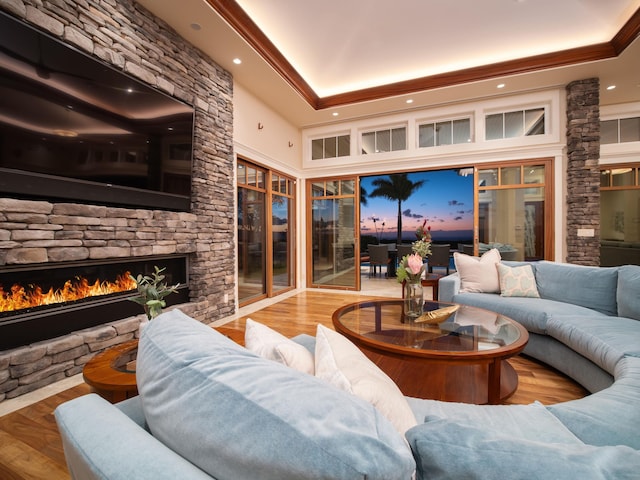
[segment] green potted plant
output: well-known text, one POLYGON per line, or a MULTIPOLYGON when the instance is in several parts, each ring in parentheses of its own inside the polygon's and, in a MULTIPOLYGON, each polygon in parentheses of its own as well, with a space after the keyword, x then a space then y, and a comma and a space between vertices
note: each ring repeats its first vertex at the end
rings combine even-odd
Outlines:
POLYGON ((176 293, 180 284, 169 286, 163 281, 165 277, 162 273, 167 268, 161 268, 154 266, 154 272, 151 276, 139 274, 136 278, 130 275, 131 279, 136 282, 138 295, 128 298, 133 302, 137 303, 143 307, 148 319, 151 320, 160 314, 162 310, 166 305, 164 298, 172 293, 176 293))

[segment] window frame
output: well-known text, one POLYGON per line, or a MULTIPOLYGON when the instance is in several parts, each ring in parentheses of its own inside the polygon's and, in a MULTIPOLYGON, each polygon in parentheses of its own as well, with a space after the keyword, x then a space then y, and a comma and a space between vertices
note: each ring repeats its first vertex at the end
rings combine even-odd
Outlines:
POLYGON ((395 152, 408 151, 409 149, 408 134, 409 131, 407 123, 381 127, 376 127, 369 129, 363 130, 359 132, 359 155, 362 156, 384 154, 391 154, 395 152), (404 148, 394 149, 393 144, 393 131, 404 129, 404 148), (389 150, 382 151, 378 151, 378 135, 382 133, 388 133, 389 135, 389 150), (374 152, 366 152, 364 149, 364 136, 370 134, 374 134, 374 152))
POLYGON ((419 120, 416 123, 416 145, 418 149, 423 149, 455 145, 461 145, 475 143, 475 128, 473 115, 466 115, 462 116, 459 116, 443 118, 425 119, 419 120), (467 120, 469 129, 469 137, 467 141, 461 142, 453 142, 454 132, 454 122, 460 121, 462 120, 467 120), (437 144, 437 125, 444 123, 451 123, 451 135, 452 139, 451 143, 441 144, 437 144), (421 127, 425 126, 430 125, 434 126, 434 145, 421 145, 420 140, 420 133, 421 127))

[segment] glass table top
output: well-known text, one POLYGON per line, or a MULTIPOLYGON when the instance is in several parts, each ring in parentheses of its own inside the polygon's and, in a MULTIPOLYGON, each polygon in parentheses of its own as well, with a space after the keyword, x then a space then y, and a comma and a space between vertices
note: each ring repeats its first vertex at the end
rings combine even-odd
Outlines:
POLYGON ((121 353, 114 358, 111 364, 112 368, 118 372, 127 373, 136 373, 136 365, 137 353, 138 349, 136 344, 136 346, 121 353))
POLYGON ((392 346, 402 350, 409 349, 432 352, 464 353, 477 354, 481 352, 498 351, 528 341, 527 331, 520 325, 507 317, 494 312, 474 307, 431 301, 426 301, 423 308, 424 314, 414 320, 404 316, 403 310, 404 300, 393 300, 389 299, 354 303, 341 308, 334 313, 333 320, 336 330, 352 338, 356 338, 365 343, 392 346))

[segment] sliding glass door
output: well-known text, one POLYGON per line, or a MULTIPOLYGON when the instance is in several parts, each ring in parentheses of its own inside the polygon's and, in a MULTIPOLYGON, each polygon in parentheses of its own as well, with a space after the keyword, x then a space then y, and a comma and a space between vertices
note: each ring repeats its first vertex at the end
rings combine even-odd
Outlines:
POLYGON ((295 180, 284 175, 239 159, 237 171, 237 184, 238 290, 239 305, 244 305, 263 298, 270 297, 294 288, 295 284, 294 218, 295 192, 295 180))
POLYGON ((544 259, 553 259, 552 244, 551 189, 551 160, 538 161, 511 163, 493 167, 483 167, 478 170, 477 195, 477 223, 478 253, 481 254, 492 248, 497 248, 504 260, 530 261, 544 259))
POLYGON ((356 178, 346 178, 348 179, 310 180, 307 184, 308 211, 307 244, 308 285, 318 287, 332 287, 352 289, 359 289, 359 256, 357 222, 359 206, 356 195, 358 182, 356 178))
POLYGON ((600 202, 600 216, 601 220, 600 233, 601 241, 600 254, 600 266, 616 266, 629 264, 640 265, 640 163, 628 164, 609 165, 601 167, 600 202))

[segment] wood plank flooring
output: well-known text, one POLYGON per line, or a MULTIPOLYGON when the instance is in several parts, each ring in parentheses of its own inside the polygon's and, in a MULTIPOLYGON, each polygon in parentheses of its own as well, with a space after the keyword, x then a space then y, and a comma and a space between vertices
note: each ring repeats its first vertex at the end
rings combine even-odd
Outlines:
MULTIPOLYGON (((0 418, 0 480, 50 480, 69 479, 61 443, 53 414, 54 410, 59 404, 90 392, 89 386, 82 384, 0 418)), ((314 334, 318 323, 331 327, 331 314, 341 305, 376 297, 372 297, 343 292, 332 292, 311 290, 293 296, 268 307, 225 324, 221 330, 234 333, 231 338, 242 340, 242 332, 247 317, 267 325, 290 337, 302 333, 314 334)), ((588 393, 566 377, 540 363, 519 355, 509 360, 519 374, 519 388, 507 403, 526 404, 537 400, 544 404, 551 404, 582 397, 588 393)))

